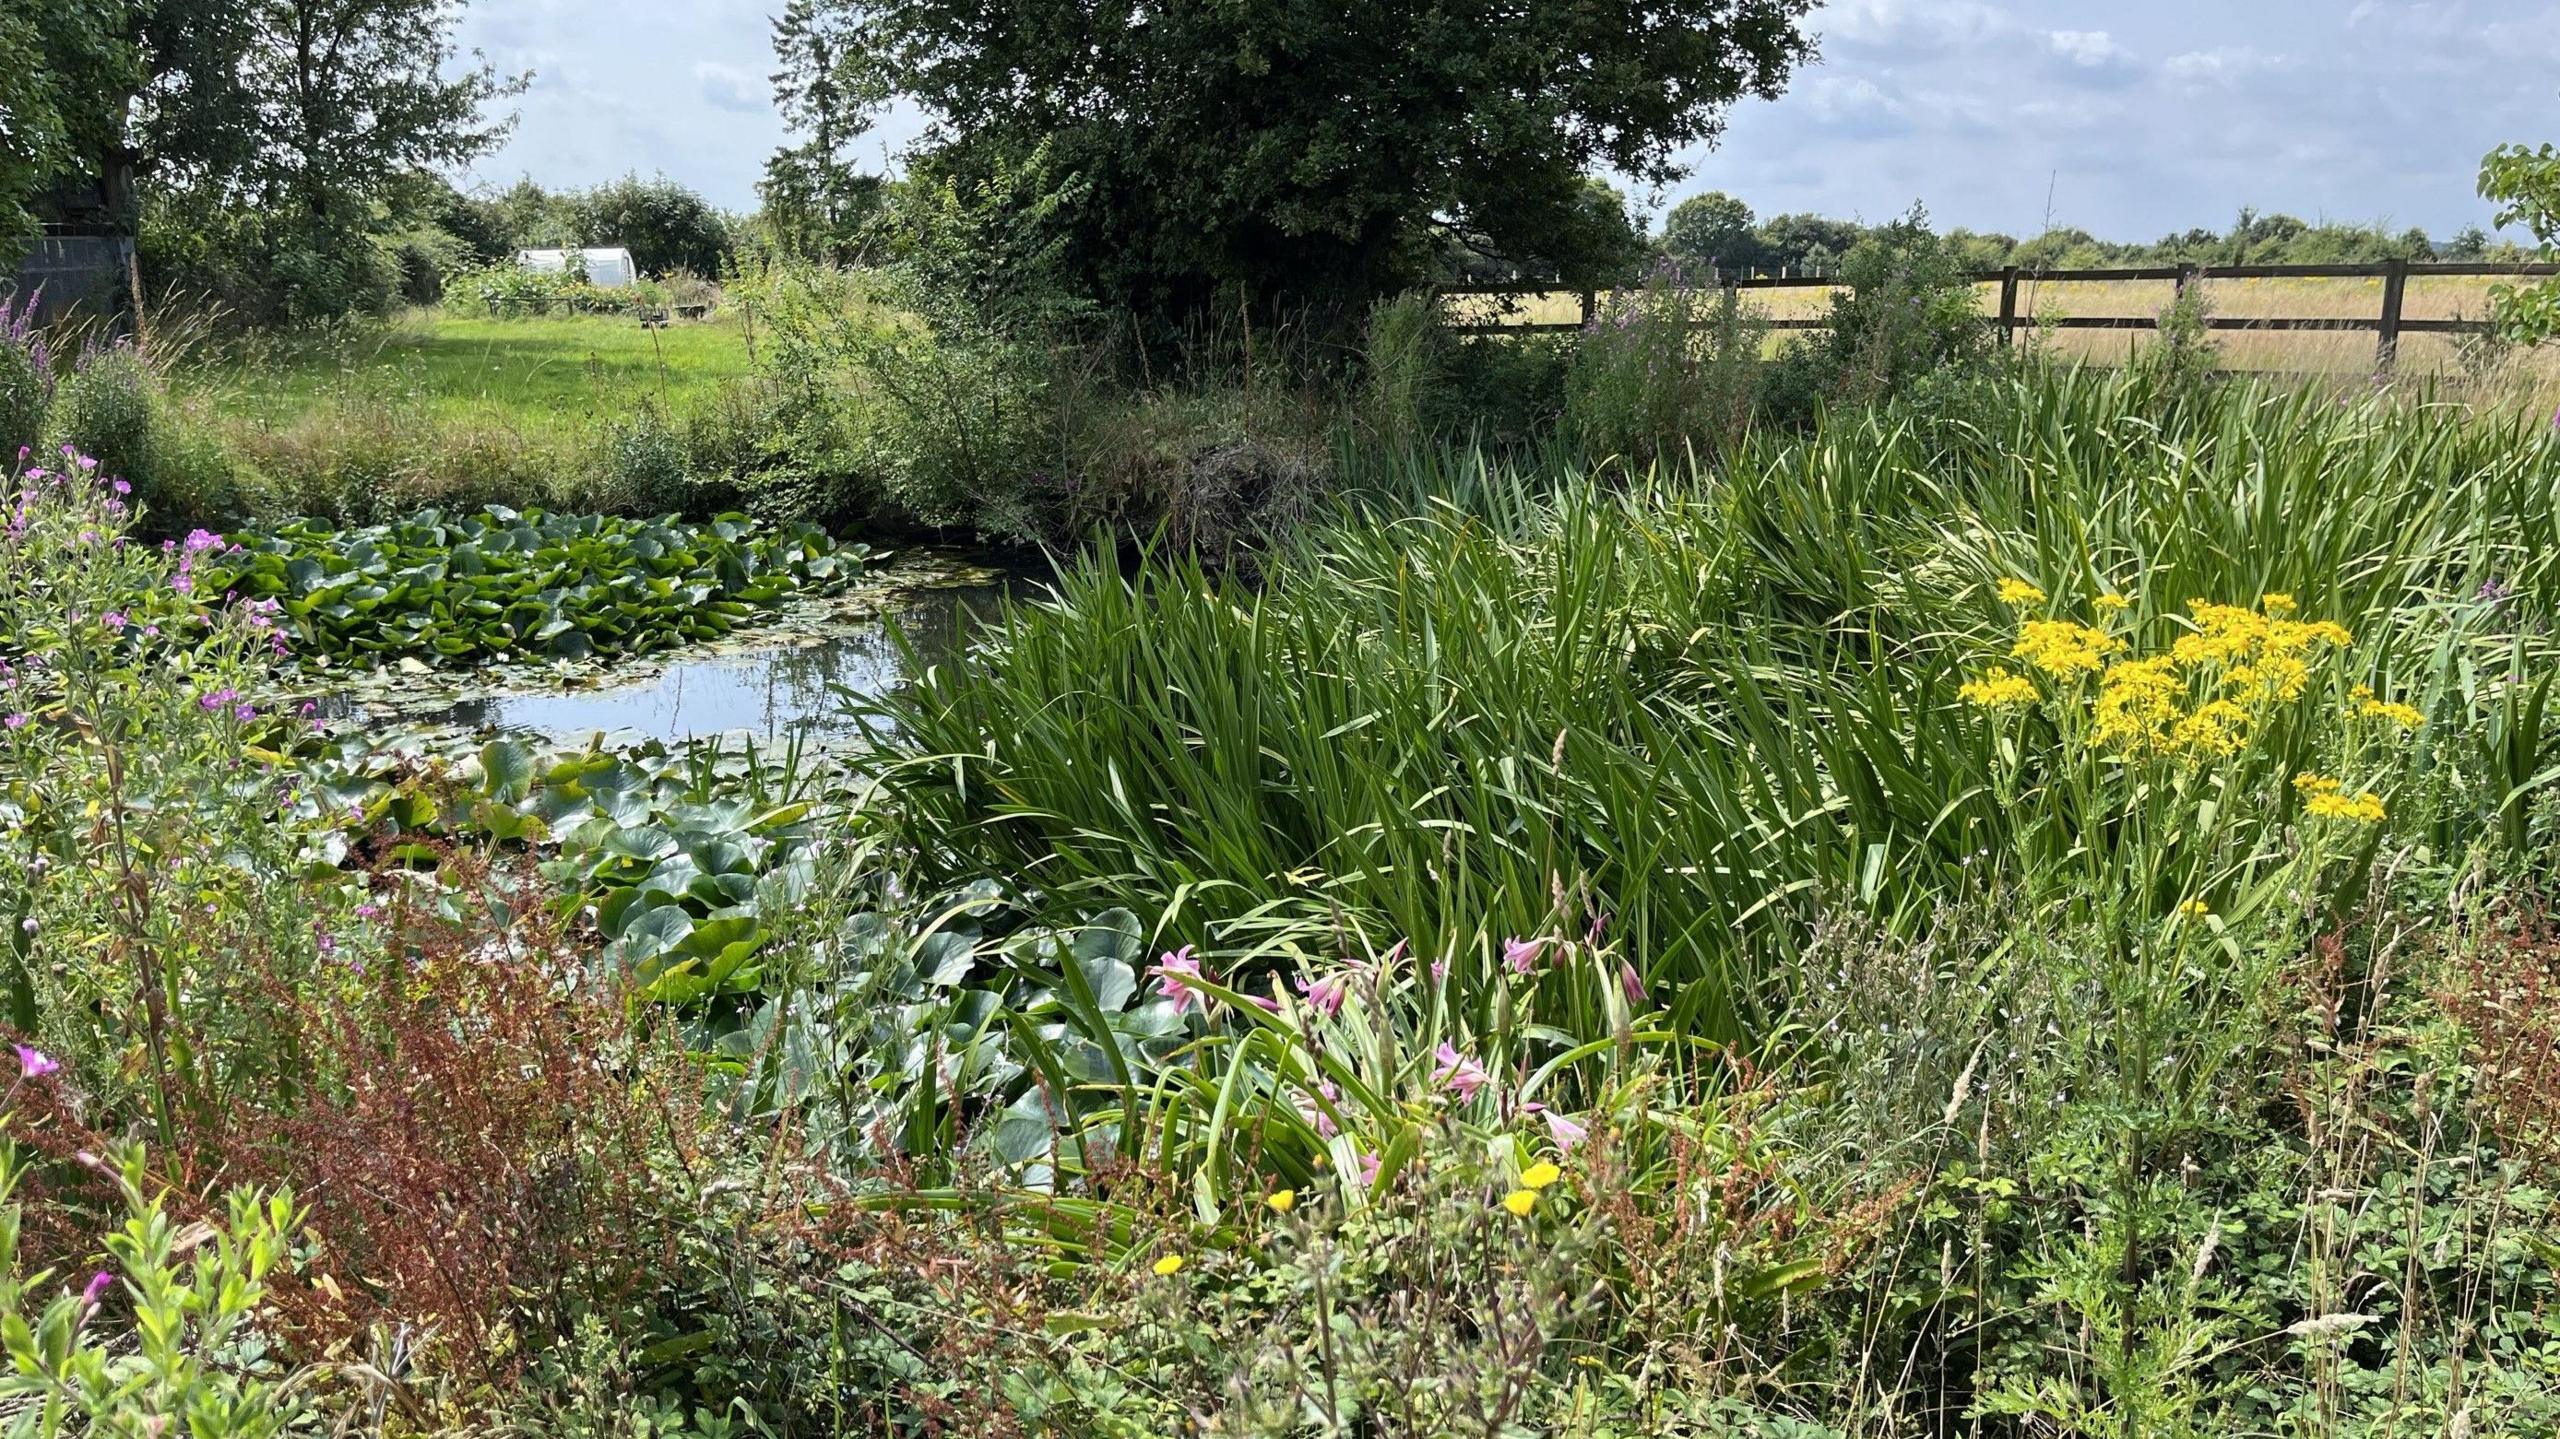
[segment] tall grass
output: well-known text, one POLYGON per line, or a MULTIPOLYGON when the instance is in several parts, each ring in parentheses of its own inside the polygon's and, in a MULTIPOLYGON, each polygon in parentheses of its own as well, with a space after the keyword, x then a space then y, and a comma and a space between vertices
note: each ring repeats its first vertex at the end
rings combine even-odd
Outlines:
MULTIPOLYGON (((1420 956, 1451 964, 1454 1000, 1490 1007, 1504 938, 1594 934, 1688 1030, 1726 1038, 1768 1034, 1786 1015, 1761 981, 1788 968, 1823 906, 1846 900, 1911 933, 1947 902, 2033 886, 2107 820, 2095 811, 2020 841, 2025 823, 1990 787, 2007 739, 1955 696, 1970 667, 2007 649, 2012 617, 1993 595, 2000 577, 2029 580, 2065 607, 2121 592, 2127 629, 2165 645, 2195 598, 2249 604, 2272 591, 2357 633, 2347 676, 2433 713, 2419 764, 2450 803, 2428 809, 2438 845, 2515 844, 2558 740, 2521 677, 2547 659, 2547 634, 2524 621, 2555 601, 2555 450, 2536 428, 2459 413, 2248 388, 2162 405, 2122 378, 2031 374, 1965 416, 1884 411, 1825 424, 1813 439, 1754 438, 1711 473, 1690 462, 1615 485, 1575 473, 1500 476, 1417 455, 1395 485, 1465 495, 1396 517, 1391 499, 1292 541, 1255 590, 1161 557, 1127 572, 1090 559, 1064 573, 1056 602, 1015 610, 981 656, 886 701, 910 824, 954 878, 995 866, 1084 908, 1129 901, 1249 969, 1409 938, 1420 956)), ((1603 1034, 1606 963, 1545 981, 1566 988, 1570 1033, 1603 1034)), ((2319 761, 2310 731, 2273 743, 2262 762, 2276 778, 2319 761)), ((2243 815, 2270 835, 2290 814, 2243 815)))

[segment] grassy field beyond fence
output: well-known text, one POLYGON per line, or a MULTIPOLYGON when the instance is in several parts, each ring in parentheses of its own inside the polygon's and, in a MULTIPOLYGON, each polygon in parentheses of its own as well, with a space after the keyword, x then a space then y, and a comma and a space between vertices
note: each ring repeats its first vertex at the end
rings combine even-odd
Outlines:
MULTIPOLYGON (((2212 314, 2223 318, 2372 319, 2382 313, 2384 279, 2377 277, 2216 278, 2207 273, 2196 283, 2212 314)), ((2373 370, 2377 338, 2371 331, 2227 331, 2214 334, 2227 369, 2337 376, 2373 370)), ((2022 319, 2100 317, 2151 318, 2172 303, 2176 283, 2167 279, 2121 280, 2042 279, 2021 275, 2017 306, 2022 319)), ((2402 313, 2406 320, 2486 320, 2496 276, 2415 274, 2407 278, 2402 313)), ((1452 319, 1462 323, 1521 325, 1575 323, 1582 317, 1580 293, 1562 290, 1523 296, 1515 305, 1496 295, 1450 295, 1446 300, 1452 319)), ((2493 356, 2465 336, 2416 332, 2400 337, 2399 366, 2410 374, 2463 374, 2491 363, 2493 356)), ((2120 364, 2155 340, 2150 330, 2028 330, 2048 355, 2120 364)), ((1808 320, 1823 315, 1836 286, 1746 289, 1745 302, 1773 321, 1808 320)), ((2560 385, 2560 363, 2536 354, 2525 367, 2536 386, 2560 385)), ((1998 315, 2000 284, 1984 280, 1974 286, 1983 315, 1998 315)), ((2519 357, 2504 356, 2497 363, 2519 364, 2519 357)))

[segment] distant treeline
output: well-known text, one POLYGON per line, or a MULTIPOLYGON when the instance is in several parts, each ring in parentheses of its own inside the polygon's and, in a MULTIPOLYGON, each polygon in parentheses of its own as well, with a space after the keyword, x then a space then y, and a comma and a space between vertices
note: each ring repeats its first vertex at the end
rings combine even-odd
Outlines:
MULTIPOLYGON (((2527 260, 2527 250, 2470 225, 2443 242, 2414 227, 2397 230, 2374 224, 2319 222, 2243 209, 2229 230, 2195 228, 2146 243, 2108 241, 2076 227, 2057 227, 2030 238, 1956 228, 1943 236, 1964 269, 1991 270, 2010 266, 2046 270, 2155 265, 2337 264, 2403 260, 2527 260)), ((1733 196, 1712 192, 1685 199, 1668 213, 1654 243, 1657 252, 1688 265, 1712 264, 1723 270, 1751 272, 1829 272, 1876 227, 1812 214, 1783 214, 1761 220, 1733 196)))

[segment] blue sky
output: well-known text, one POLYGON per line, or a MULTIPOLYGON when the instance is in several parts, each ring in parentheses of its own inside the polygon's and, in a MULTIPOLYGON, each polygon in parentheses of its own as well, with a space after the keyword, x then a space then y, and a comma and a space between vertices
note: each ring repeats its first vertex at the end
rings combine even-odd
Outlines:
MULTIPOLYGON (((2243 204, 2305 216, 2423 226, 2440 236, 2489 216, 2472 189, 2478 156, 2500 140, 2560 140, 2560 4, 2504 0, 1838 0, 1815 12, 1824 55, 1776 102, 1746 102, 1718 149, 1693 154, 1694 175, 1651 200, 1660 205, 1700 189, 1728 189, 1764 215, 1796 209, 1881 220, 1921 200, 1939 223, 2030 234, 2051 219, 2111 238, 2144 239, 2198 225, 2222 228, 2243 204)), ((536 71, 514 139, 470 178, 500 185, 526 173, 549 185, 583 185, 630 170, 667 173, 731 208, 748 208, 764 158, 783 136, 769 102, 768 0, 475 0, 460 35, 506 69, 536 71)), ((885 161, 914 132, 913 118, 893 114, 868 141, 885 161)))

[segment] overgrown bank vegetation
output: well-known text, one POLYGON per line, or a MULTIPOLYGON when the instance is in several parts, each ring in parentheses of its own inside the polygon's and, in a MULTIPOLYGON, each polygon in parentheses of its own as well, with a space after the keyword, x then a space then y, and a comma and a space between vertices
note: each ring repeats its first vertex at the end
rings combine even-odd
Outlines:
POLYGON ((313 726, 271 695, 278 616, 193 583, 224 547, 120 545, 126 499, 80 464, 21 480, 8 535, 8 836, 22 1261, 74 1275, 11 1292, 70 1346, 18 1381, 76 1413, 145 1413, 83 1373, 133 1375, 296 1431, 354 1414, 389 1432, 846 1432, 1562 1434, 2532 1433, 2554 1421, 2547 987, 2560 735, 2549 718, 2559 468, 2547 427, 2429 406, 2035 373, 1863 410, 1631 473, 1423 452, 1310 515, 1245 578, 1167 551, 1126 570, 1088 558, 957 667, 882 705, 880 747, 835 766, 734 751, 553 754, 513 741, 409 755, 313 726), (238 1316, 137 1354, 129 1325, 230 1282, 238 1316), (191 1270, 148 1238, 202 1218, 226 1244, 191 1270))

